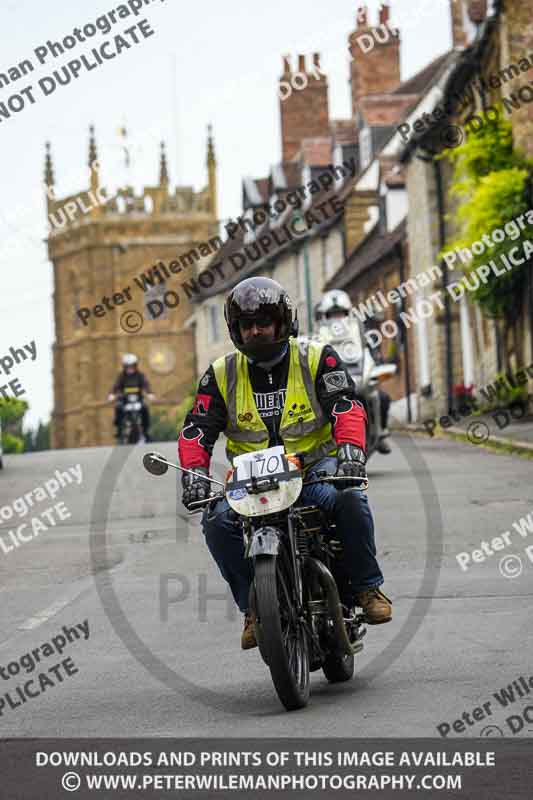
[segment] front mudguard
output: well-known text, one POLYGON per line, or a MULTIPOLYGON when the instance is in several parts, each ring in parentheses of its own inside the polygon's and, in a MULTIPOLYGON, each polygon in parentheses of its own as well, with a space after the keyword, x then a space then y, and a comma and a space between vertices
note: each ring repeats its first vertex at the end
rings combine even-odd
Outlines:
POLYGON ((266 526, 255 530, 248 545, 247 557, 253 559, 259 556, 277 556, 279 549, 279 532, 274 528, 270 526, 266 526))
MULTIPOLYGON (((259 557, 277 557, 279 550, 279 540, 280 532, 270 526, 266 526, 255 530, 249 542, 246 556, 254 560, 259 557)), ((255 593, 254 583, 253 580, 250 589, 250 609, 256 617, 255 630, 256 638, 263 661, 268 665, 269 661, 269 652, 263 637, 263 632, 257 608, 255 593)))

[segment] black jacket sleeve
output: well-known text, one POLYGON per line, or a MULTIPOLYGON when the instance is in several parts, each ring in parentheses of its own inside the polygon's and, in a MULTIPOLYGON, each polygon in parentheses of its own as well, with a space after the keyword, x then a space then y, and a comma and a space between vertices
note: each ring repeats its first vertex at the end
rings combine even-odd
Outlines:
POLYGON ((178 438, 178 453, 181 466, 191 468, 202 466, 208 469, 214 445, 220 433, 227 427, 227 411, 225 403, 217 384, 212 366, 210 366, 199 382, 194 404, 185 419, 183 428, 178 438))
POLYGON ((364 450, 366 443, 366 429, 367 419, 365 410, 356 397, 356 386, 347 368, 334 348, 330 345, 325 345, 322 352, 316 377, 315 386, 318 398, 322 409, 331 422, 334 438, 338 445, 346 443, 354 444, 364 450))

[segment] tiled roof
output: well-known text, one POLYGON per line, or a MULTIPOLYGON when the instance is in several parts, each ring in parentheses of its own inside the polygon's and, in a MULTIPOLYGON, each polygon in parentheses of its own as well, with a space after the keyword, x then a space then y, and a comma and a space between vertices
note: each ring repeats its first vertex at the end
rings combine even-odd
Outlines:
POLYGON ((369 126, 391 126, 399 123, 404 117, 408 109, 416 104, 419 98, 418 94, 403 94, 399 95, 391 94, 381 94, 368 96, 361 99, 358 105, 360 113, 369 126))
POLYGON ((426 89, 435 79, 454 51, 449 51, 436 58, 425 67, 409 79, 401 83, 399 87, 391 93, 395 95, 414 94, 422 94, 426 89))
MULTIPOLYGON (((337 223, 341 216, 342 211, 333 214, 331 206, 326 207, 330 218, 326 220, 318 209, 320 205, 327 204, 332 197, 340 201, 344 186, 336 188, 329 188, 318 193, 311 195, 312 203, 305 213, 310 212, 321 222, 312 226, 307 235, 292 239, 274 247, 266 254, 254 261, 247 259, 248 263, 237 272, 228 259, 239 252, 244 252, 245 247, 253 248, 259 237, 269 236, 274 242, 274 233, 283 240, 283 227, 293 219, 293 209, 288 207, 277 227, 271 227, 271 220, 267 220, 262 227, 255 230, 255 238, 247 244, 244 243, 244 233, 240 228, 233 239, 228 239, 220 250, 213 255, 208 267, 218 263, 222 264, 224 274, 230 276, 226 279, 217 280, 211 288, 203 290, 197 297, 191 298, 192 302, 200 302, 205 299, 227 291, 240 280, 255 274, 269 266, 269 262, 292 248, 299 248, 311 237, 324 232, 337 223)), ((323 170, 324 175, 329 170, 323 170)), ((302 214, 302 209, 297 210, 302 214)))

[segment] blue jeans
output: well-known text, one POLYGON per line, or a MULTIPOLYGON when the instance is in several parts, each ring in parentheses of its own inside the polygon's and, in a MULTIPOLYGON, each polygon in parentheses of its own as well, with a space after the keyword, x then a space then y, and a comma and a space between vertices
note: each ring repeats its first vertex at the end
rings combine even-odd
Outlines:
MULTIPOLYGON (((321 483, 312 486, 304 487, 296 505, 316 505, 334 518, 337 536, 343 545, 344 559, 335 572, 341 599, 347 605, 352 605, 353 594, 368 588, 382 585, 384 581, 382 573, 377 562, 373 519, 366 494, 358 489, 337 490, 333 484, 321 483)), ((226 499, 218 500, 210 514, 205 510, 202 516, 202 527, 207 545, 223 576, 230 586, 235 602, 244 614, 249 610, 249 588, 253 578, 252 560, 244 557, 244 542, 237 515, 230 507, 226 499)), ((318 462, 306 473, 306 480, 313 480, 318 470, 327 470, 328 474, 335 474, 337 467, 337 458, 327 456, 318 462)))

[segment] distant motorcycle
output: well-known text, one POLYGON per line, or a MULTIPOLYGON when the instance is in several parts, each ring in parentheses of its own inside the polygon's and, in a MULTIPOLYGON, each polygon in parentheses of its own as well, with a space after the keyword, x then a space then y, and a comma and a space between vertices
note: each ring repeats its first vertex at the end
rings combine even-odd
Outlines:
POLYGON ((142 434, 142 424, 141 413, 143 405, 140 395, 136 394, 124 394, 121 401, 122 405, 123 419, 120 440, 120 444, 136 444, 140 441, 142 434))
MULTIPOLYGON (((125 391, 119 398, 117 404, 121 411, 121 424, 118 433, 118 444, 136 444, 144 439, 142 432, 142 413, 144 401, 141 394, 137 392, 125 391)), ((116 396, 112 394, 108 397, 108 402, 116 402, 116 396)))
MULTIPOLYGON (((279 699, 287 710, 302 708, 308 703, 310 690, 310 672, 321 668, 329 682, 348 681, 354 674, 354 655, 363 649, 363 616, 341 605, 335 575, 337 566, 343 559, 342 545, 335 535, 335 526, 317 506, 297 506, 297 500, 305 483, 331 482, 342 488, 353 486, 367 489, 369 479, 330 476, 325 471, 312 481, 304 481, 297 456, 285 454, 282 445, 236 457, 233 468, 228 474, 226 484, 210 479, 224 488, 221 492, 191 504, 193 514, 224 496, 238 517, 246 545, 246 557, 253 560, 254 576, 250 591, 250 607, 256 616, 255 632, 261 656, 268 667, 279 699)), ((192 472, 168 461, 157 453, 147 453, 143 459, 144 467, 153 475, 163 475, 171 466, 184 472, 192 472)))
POLYGON ((321 342, 330 344, 336 349, 356 384, 358 394, 365 407, 368 419, 367 438, 367 455, 368 459, 376 451, 378 443, 382 435, 379 385, 393 376, 397 371, 396 364, 388 364, 378 365, 374 359, 369 347, 364 342, 362 329, 358 320, 354 316, 321 321, 317 337, 321 342))

